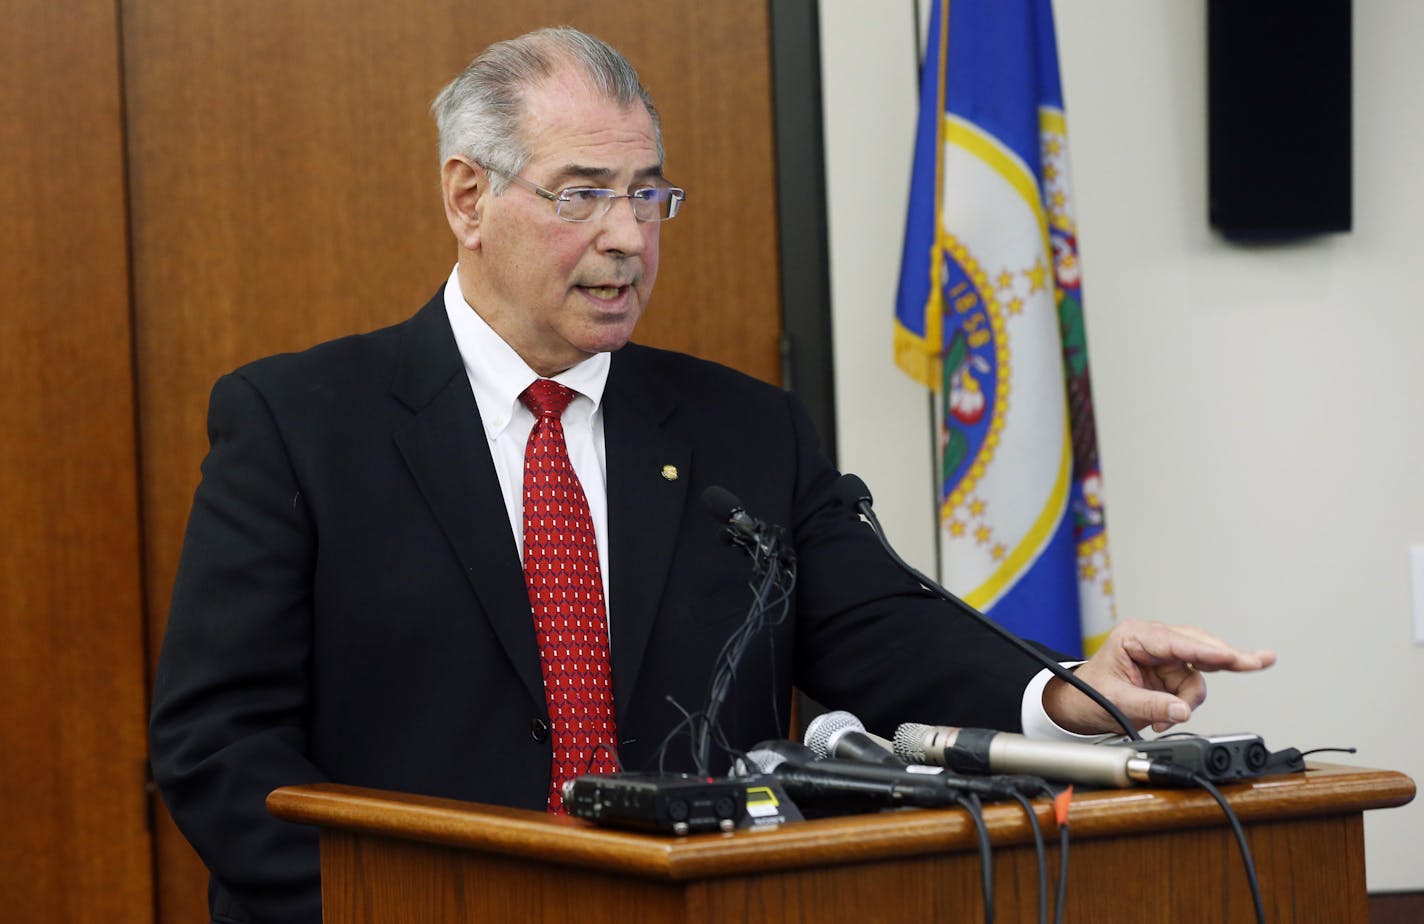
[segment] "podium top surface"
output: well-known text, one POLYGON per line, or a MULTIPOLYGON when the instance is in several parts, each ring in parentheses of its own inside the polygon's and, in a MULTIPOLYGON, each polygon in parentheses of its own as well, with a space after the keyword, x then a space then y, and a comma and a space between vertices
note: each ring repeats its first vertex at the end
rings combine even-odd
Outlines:
MULTIPOLYGON (((677 837, 601 828, 582 820, 547 813, 326 783, 280 788, 267 797, 269 812, 285 820, 340 830, 541 859, 546 862, 593 869, 617 868, 653 879, 681 880, 758 871, 865 861, 974 848, 976 833, 972 822, 962 809, 910 809, 792 823, 776 828, 677 837)), ((1270 776, 1220 787, 1243 822, 1357 813, 1406 804, 1415 795, 1415 783, 1402 773, 1334 765, 1310 765, 1304 773, 1270 776)), ((1205 792, 1197 789, 1140 789, 1086 791, 1074 795, 1068 819, 1074 840, 1173 829, 1228 825, 1219 805, 1205 792)), ((995 845, 1029 843, 1033 833, 1022 808, 1014 802, 985 805, 984 817, 995 845)), ((1041 798, 1032 804, 1045 831, 1055 831, 1051 803, 1041 798)))

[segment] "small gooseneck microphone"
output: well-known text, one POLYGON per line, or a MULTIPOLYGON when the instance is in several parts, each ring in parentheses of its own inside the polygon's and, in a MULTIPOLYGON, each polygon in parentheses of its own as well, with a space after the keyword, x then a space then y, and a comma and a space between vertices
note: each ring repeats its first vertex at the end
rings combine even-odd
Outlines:
POLYGON ((1118 707, 1095 689, 1059 663, 1033 647, 913 567, 898 554, 889 542, 873 510, 871 493, 861 478, 853 474, 845 473, 834 486, 835 497, 847 507, 864 517, 882 547, 896 564, 924 587, 998 635, 1026 655, 1091 699, 1116 720, 1130 740, 1141 741, 1140 734, 1118 707))
POLYGON ((808 724, 804 737, 805 743, 817 757, 851 760, 880 765, 902 767, 907 763, 895 754, 892 743, 869 733, 857 717, 847 711, 831 711, 818 716, 808 724))

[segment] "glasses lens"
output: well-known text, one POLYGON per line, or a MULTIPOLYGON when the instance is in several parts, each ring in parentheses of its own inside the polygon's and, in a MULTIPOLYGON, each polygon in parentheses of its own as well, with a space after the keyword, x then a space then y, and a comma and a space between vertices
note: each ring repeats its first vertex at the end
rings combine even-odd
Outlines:
MULTIPOLYGON (((557 198, 557 213, 563 220, 579 222, 587 221, 602 215, 616 199, 625 197, 610 189, 577 187, 563 191, 557 198)), ((662 221, 674 217, 685 198, 684 190, 674 187, 644 187, 633 190, 627 195, 636 218, 641 221, 662 221)))
POLYGON ((673 187, 646 187, 632 191, 630 195, 636 217, 643 221, 662 221, 674 217, 683 198, 683 190, 673 187))
POLYGON ((587 221, 603 211, 615 195, 614 190, 597 188, 572 188, 561 193, 558 200, 559 206, 558 214, 562 219, 573 221, 587 221))
POLYGON ((635 216, 638 220, 645 221, 661 220, 665 217, 665 206, 666 198, 662 195, 666 190, 654 187, 647 187, 634 190, 629 194, 635 216))

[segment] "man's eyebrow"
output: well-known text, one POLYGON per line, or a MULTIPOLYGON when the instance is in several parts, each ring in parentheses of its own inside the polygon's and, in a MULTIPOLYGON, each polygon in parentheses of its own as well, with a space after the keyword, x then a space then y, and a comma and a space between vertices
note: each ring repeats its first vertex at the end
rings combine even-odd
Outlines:
MULTIPOLYGON (((568 164, 559 169, 547 182, 548 187, 555 188, 566 184, 572 180, 579 180, 591 183, 609 184, 616 178, 618 171, 608 167, 598 167, 575 164, 568 164)), ((645 167, 634 174, 634 183, 652 178, 660 178, 664 175, 660 164, 645 167)))

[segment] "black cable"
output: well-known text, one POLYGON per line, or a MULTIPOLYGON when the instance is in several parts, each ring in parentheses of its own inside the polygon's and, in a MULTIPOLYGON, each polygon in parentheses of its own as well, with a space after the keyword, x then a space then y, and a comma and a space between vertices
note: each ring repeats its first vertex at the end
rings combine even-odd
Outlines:
POLYGON ((1300 752, 1302 758, 1315 754, 1322 753, 1348 753, 1353 754, 1357 753, 1357 749, 1351 745, 1347 747, 1320 747, 1300 752))
POLYGON ((736 670, 751 640, 759 631, 764 623, 765 608, 774 578, 773 568, 763 572, 756 572, 748 586, 753 590, 753 601, 743 622, 726 640, 715 661, 715 667, 709 685, 704 708, 700 712, 701 721, 694 723, 692 741, 692 758, 698 774, 704 776, 709 774, 709 762, 711 728, 736 678, 736 670))
POLYGON ((1227 817, 1233 829, 1241 852, 1258 922, 1264 924, 1265 918, 1263 903, 1254 862, 1244 831, 1236 814, 1224 797, 1208 778, 1198 773, 1193 773, 1192 777, 1198 786, 1209 793, 1218 803, 1227 817))
MULTIPOLYGON (((781 583, 784 576, 777 566, 769 568, 759 587, 755 588, 756 597, 743 624, 732 636, 719 656, 719 664, 709 688, 707 703, 699 730, 699 744, 696 761, 699 773, 706 774, 708 770, 708 738, 717 722, 718 715, 736 679, 738 668, 752 643, 768 626, 781 623, 789 606, 789 594, 782 591, 781 583), (777 606, 782 611, 773 619, 767 619, 767 611, 777 606)), ((779 714, 773 717, 780 728, 779 714)))
MULTIPOLYGON (((780 718, 780 708, 777 696, 779 686, 777 682, 775 633, 769 630, 782 625, 789 616, 793 600, 793 593, 796 582, 796 559, 788 552, 782 551, 778 557, 780 568, 772 588, 773 594, 764 607, 763 626, 766 631, 768 662, 770 674, 768 689, 773 724, 775 728, 782 729, 787 727, 780 718)), ((784 538, 778 532, 778 543, 784 543, 784 538)))
MULTIPOLYGON (((1041 795, 1050 800, 1059 826, 1059 839, 1060 859, 1054 906, 1054 924, 1061 924, 1064 917, 1069 865, 1069 855, 1070 837, 1069 824, 1066 807, 1060 820, 1057 801, 1060 794, 1044 780, 1038 778, 1036 794, 1041 795)), ((1071 786, 1068 793, 1064 793, 1065 797, 1071 798, 1071 786)), ((1025 783, 1034 777, 1026 777, 1025 783)))
POLYGON ((1111 716, 1121 727, 1129 740, 1142 741, 1140 734, 1118 707, 1097 690, 1052 658, 1047 656, 919 571, 902 558, 889 541, 873 509, 868 490, 857 476, 844 474, 837 486, 838 498, 867 522, 882 548, 898 566, 916 579, 924 589, 952 605, 1060 679, 1088 697, 1111 716))
POLYGON ((985 924, 992 924, 994 917, 993 872, 992 847, 982 812, 982 806, 977 795, 972 793, 964 794, 956 793, 956 802, 965 808, 976 828, 981 865, 981 886, 983 894, 985 924))
POLYGON ((1041 827, 1032 805, 1026 797, 1017 791, 1012 791, 1010 796, 1023 807, 1034 838, 1037 860, 1038 882, 1038 919, 1041 924, 1047 924, 1047 911, 1048 893, 1046 849, 1041 827))
POLYGON ((598 742, 591 750, 584 762, 582 773, 587 774, 592 772, 592 767, 599 751, 604 751, 609 754, 615 765, 615 772, 622 773, 624 769, 618 748, 610 745, 605 742, 598 742))
POLYGON ((1066 892, 1068 876, 1069 840, 1069 823, 1065 820, 1060 826, 1060 865, 1055 906, 1055 924, 1059 924, 1063 921, 1066 898, 1066 892))
MULTIPOLYGON (((656 761, 658 775, 667 775, 666 756, 673 740, 685 731, 692 737, 691 729, 702 719, 702 713, 689 713, 672 695, 667 695, 663 698, 682 714, 683 718, 671 728, 658 745, 648 763, 649 765, 656 761)), ((726 754, 734 758, 743 757, 743 752, 736 748, 727 738, 721 727, 717 725, 710 730, 717 744, 726 754)))
MULTIPOLYGON (((748 585, 754 596, 744 622, 727 639, 717 657, 704 708, 690 716, 692 759, 698 775, 709 776, 711 740, 714 736, 725 746, 725 738, 718 721, 720 711, 736 679, 738 668, 755 638, 768 628, 783 623, 788 616, 796 579, 796 562, 780 528, 763 526, 756 542, 734 540, 751 557, 753 573, 748 585)), ((772 690, 773 721, 779 729, 781 725, 774 684, 772 690)), ((769 641, 774 647, 774 635, 768 632, 769 641)), ((771 654, 774 671, 775 655, 773 646, 771 654)))
POLYGON ((685 728, 689 729, 689 733, 695 721, 693 714, 688 712, 672 695, 666 695, 664 699, 683 715, 683 719, 671 728, 654 752, 657 759, 657 768, 660 776, 666 773, 665 763, 667 751, 675 737, 685 728))

